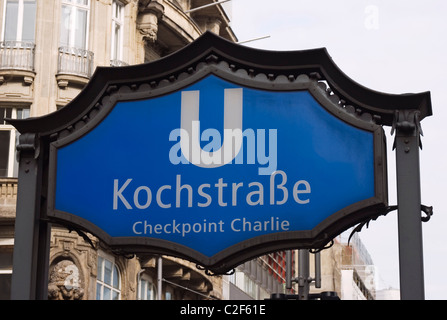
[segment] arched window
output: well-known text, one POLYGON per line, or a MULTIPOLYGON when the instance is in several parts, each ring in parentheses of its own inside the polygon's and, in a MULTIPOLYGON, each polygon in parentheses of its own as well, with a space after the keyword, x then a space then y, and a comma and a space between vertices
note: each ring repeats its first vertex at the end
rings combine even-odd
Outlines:
POLYGON ((157 292, 156 287, 153 282, 151 278, 147 275, 146 274, 142 274, 139 279, 138 288, 138 300, 156 300, 157 298, 157 292))
POLYGON ((108 259, 98 255, 97 283, 96 292, 96 300, 119 300, 121 296, 121 280, 120 273, 118 268, 112 259, 108 259))

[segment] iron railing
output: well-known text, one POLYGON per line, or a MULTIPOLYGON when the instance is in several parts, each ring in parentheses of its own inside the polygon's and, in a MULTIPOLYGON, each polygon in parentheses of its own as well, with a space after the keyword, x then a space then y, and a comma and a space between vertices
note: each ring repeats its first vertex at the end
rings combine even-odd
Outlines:
POLYGON ((19 70, 34 71, 34 62, 35 44, 31 42, 15 41, 2 41, 0 44, 0 69, 12 69, 19 70))
POLYGON ((93 73, 93 65, 94 53, 90 51, 82 49, 71 47, 61 46, 63 47, 59 47, 58 66, 58 74, 71 74, 85 77, 90 78, 93 73))
POLYGON ((3 205, 8 203, 7 199, 11 199, 12 200, 8 202, 15 203, 17 196, 17 178, 8 178, 0 177, 0 205, 3 205))

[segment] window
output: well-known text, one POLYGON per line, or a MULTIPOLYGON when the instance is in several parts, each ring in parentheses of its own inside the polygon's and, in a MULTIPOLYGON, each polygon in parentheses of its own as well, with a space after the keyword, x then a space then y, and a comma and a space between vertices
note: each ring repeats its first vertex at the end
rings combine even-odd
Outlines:
POLYGON ((122 3, 118 1, 114 0, 112 4, 112 22, 111 45, 111 65, 115 65, 119 63, 122 59, 122 46, 123 36, 124 14, 123 16, 124 7, 122 3))
POLYGON ((10 300, 11 279, 12 275, 13 257, 13 251, 12 247, 15 239, 0 238, 0 300, 10 300))
POLYGON ((141 300, 156 300, 156 288, 151 279, 145 274, 143 274, 139 280, 138 299, 141 300))
POLYGON ((108 259, 98 255, 98 262, 96 296, 97 300, 119 300, 121 294, 120 275, 118 267, 116 266, 114 262, 108 259))
POLYGON ((18 142, 19 133, 15 129, 13 126, 6 123, 5 118, 18 119, 24 119, 29 117, 29 108, 13 107, 4 107, 0 106, 0 177, 17 177, 18 171, 18 164, 16 158, 16 146, 18 142))
POLYGON ((5 14, 3 30, 3 41, 13 41, 34 42, 35 38, 35 27, 36 5, 36 0, 6 0, 4 14, 5 14))
POLYGON ((87 49, 88 33, 89 7, 89 0, 62 0, 61 28, 60 29, 60 42, 61 46, 72 47, 80 49, 87 49))
POLYGON ((171 291, 166 291, 165 294, 165 300, 172 300, 172 297, 173 295, 171 291))
POLYGON ((248 276, 244 274, 244 291, 250 296, 254 299, 258 299, 258 286, 253 279, 252 279, 248 276))

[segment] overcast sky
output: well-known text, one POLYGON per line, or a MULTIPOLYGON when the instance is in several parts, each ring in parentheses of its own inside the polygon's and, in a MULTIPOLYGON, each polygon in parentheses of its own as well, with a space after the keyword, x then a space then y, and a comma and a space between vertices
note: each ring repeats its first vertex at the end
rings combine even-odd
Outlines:
MULTIPOLYGON (((447 118, 446 78, 447 64, 444 59, 447 55, 447 1, 433 0, 419 1, 383 0, 323 0, 315 1, 293 0, 232 0, 232 27, 239 40, 243 41, 269 35, 269 38, 244 44, 256 48, 272 50, 297 50, 326 47, 334 62, 353 80, 373 90, 396 94, 430 91, 434 115, 421 121, 423 132, 421 157, 421 173, 422 203, 434 207, 434 215, 430 221, 423 224, 425 283, 425 299, 447 299, 447 282, 445 262, 447 258, 446 234, 447 220, 447 182, 446 165, 447 125, 443 123, 447 118)), ((399 268, 397 230, 397 213, 395 211, 370 223, 368 228, 359 233, 379 271, 381 287, 399 287, 399 268)), ((395 154, 391 149, 393 138, 389 135, 390 129, 386 126, 388 151, 389 189, 389 204, 396 205, 395 154)))

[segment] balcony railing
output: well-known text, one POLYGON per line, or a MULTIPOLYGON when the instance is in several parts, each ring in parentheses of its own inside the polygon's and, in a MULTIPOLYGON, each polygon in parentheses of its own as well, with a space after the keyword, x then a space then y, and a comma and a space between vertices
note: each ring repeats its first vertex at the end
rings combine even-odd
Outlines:
POLYGON ((17 178, 8 178, 0 177, 0 219, 2 216, 2 212, 3 214, 7 211, 11 211, 6 208, 7 207, 15 206, 17 198, 17 178))
POLYGON ((59 47, 58 68, 58 74, 70 74, 90 78, 93 72, 93 63, 94 53, 90 51, 82 49, 71 47, 61 46, 63 47, 59 47))
POLYGON ((10 69, 32 71, 34 71, 34 60, 35 44, 31 42, 13 41, 2 41, 0 44, 0 70, 10 69))

